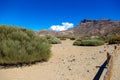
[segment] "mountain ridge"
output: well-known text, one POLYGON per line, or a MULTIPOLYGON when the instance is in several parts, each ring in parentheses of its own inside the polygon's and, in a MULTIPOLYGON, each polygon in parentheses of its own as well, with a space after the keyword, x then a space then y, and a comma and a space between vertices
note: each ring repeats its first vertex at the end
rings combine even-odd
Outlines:
POLYGON ((64 36, 77 36, 81 37, 86 36, 111 36, 120 35, 120 21, 118 20, 103 19, 97 20, 91 20, 85 19, 83 20, 75 27, 70 30, 67 30, 58 32, 47 30, 42 30, 38 32, 38 35, 46 35, 48 34, 53 35, 57 37, 64 36))

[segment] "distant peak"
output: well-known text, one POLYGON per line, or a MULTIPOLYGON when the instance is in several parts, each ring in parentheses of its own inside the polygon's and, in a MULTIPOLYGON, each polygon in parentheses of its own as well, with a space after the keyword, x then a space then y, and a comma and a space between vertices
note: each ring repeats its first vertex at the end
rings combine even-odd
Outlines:
POLYGON ((84 19, 81 21, 83 23, 90 22, 103 21, 111 21, 111 19, 104 18, 102 19, 96 20, 84 19))
POLYGON ((94 20, 84 19, 80 22, 84 23, 87 22, 93 22, 98 20, 94 20))

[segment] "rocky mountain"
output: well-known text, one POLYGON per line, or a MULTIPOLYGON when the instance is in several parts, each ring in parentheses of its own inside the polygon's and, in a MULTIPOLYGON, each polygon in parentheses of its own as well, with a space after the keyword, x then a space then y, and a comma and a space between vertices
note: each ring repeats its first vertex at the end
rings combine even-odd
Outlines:
POLYGON ((52 35, 57 37, 68 36, 74 36, 74 31, 72 30, 67 30, 58 32, 47 30, 42 30, 36 33, 40 36, 47 35, 49 35, 47 34, 52 35))
MULTIPOLYGON (((87 20, 85 19, 82 21, 81 22, 77 27, 72 30, 74 30, 74 34, 78 36, 104 36, 113 35, 111 33, 114 29, 115 33, 117 29, 120 28, 120 21, 116 21, 108 19, 94 20, 87 20)), ((116 35, 118 34, 113 34, 116 35)))
POLYGON ((43 30, 38 32, 38 35, 44 35, 48 34, 56 36, 82 36, 80 37, 87 36, 105 36, 116 35, 120 35, 120 21, 112 20, 108 19, 94 20, 89 20, 85 19, 81 21, 80 24, 79 24, 74 28, 73 28, 70 30, 63 31, 57 32, 53 31, 43 30))

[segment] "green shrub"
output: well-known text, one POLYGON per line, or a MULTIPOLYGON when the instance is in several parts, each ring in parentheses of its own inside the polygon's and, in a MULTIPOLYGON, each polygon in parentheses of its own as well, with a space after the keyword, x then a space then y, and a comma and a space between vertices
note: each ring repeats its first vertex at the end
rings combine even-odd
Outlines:
POLYGON ((49 44, 47 39, 40 37, 35 36, 35 34, 32 30, 28 30, 23 28, 20 28, 12 26, 1 25, 0 28, 0 36, 3 36, 1 37, 0 38, 0 64, 17 64, 30 63, 38 61, 44 61, 42 60, 46 61, 50 58, 51 54, 51 45, 49 44))
POLYGON ((111 44, 120 44, 120 36, 116 36, 109 38, 108 43, 111 44))
POLYGON ((75 40, 77 38, 73 37, 70 37, 70 40, 75 40))
POLYGON ((51 35, 46 35, 45 37, 48 41, 50 44, 60 44, 61 42, 61 40, 51 35))
POLYGON ((61 40, 66 40, 68 38, 64 37, 57 37, 61 40))
POLYGON ((105 42, 103 40, 95 39, 83 39, 81 40, 80 39, 76 40, 73 44, 73 45, 82 46, 99 46, 104 44, 105 42))
POLYGON ((81 42, 81 39, 77 39, 73 44, 74 45, 80 46, 81 42))

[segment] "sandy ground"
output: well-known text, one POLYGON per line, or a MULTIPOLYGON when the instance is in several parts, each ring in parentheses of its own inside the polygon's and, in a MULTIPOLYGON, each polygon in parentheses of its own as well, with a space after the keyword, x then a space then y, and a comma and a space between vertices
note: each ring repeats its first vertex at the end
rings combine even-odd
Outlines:
POLYGON ((51 59, 47 62, 40 63, 27 67, 29 66, 24 67, 12 68, 4 69, 0 69, 0 80, 92 80, 96 74, 99 69, 95 66, 101 66, 106 59, 106 46, 90 47, 86 47, 74 46, 72 45, 73 41, 67 40, 65 41, 63 41, 62 44, 59 44, 53 45, 52 50, 53 55, 52 55, 51 59))
POLYGON ((119 51, 118 55, 114 60, 113 73, 112 80, 120 80, 120 53, 119 51))

